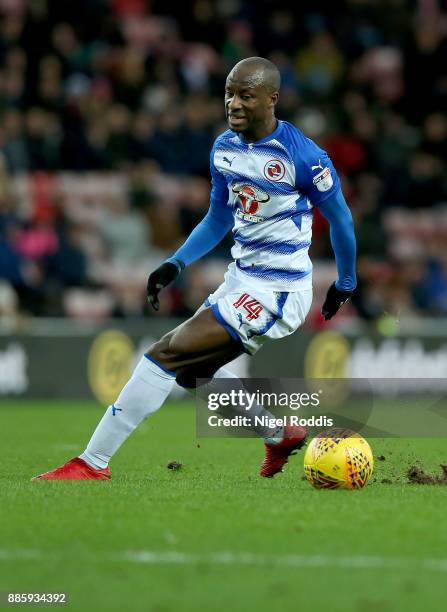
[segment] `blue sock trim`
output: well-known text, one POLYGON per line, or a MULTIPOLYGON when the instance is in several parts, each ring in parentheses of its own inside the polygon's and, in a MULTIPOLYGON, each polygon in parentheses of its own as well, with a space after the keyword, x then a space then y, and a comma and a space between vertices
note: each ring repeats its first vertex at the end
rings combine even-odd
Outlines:
POLYGON ((168 374, 174 377, 176 377, 176 373, 172 371, 167 369, 154 359, 148 355, 146 354, 143 356, 156 365, 163 371, 168 374))
POLYGON ((209 300, 209 298, 206 298, 204 302, 204 306, 207 307, 211 306, 211 304, 209 300))
POLYGON ((247 351, 240 337, 232 326, 225 321, 220 312, 217 304, 211 304, 211 309, 218 323, 222 325, 233 339, 239 343, 244 351, 244 352, 248 352, 247 351))

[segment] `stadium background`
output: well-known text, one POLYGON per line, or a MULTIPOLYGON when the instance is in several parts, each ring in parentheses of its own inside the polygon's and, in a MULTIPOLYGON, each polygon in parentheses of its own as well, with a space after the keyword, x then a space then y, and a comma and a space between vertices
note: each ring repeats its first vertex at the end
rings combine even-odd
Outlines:
MULTIPOLYGON (((209 151, 214 137, 224 130, 223 91, 226 74, 238 60, 255 54, 269 57, 282 71, 282 91, 276 115, 295 123, 329 152, 343 180, 343 188, 355 218, 359 255, 359 288, 352 302, 325 328, 362 338, 386 338, 383 372, 396 362, 396 354, 410 353, 411 367, 401 375, 413 375, 421 353, 442 334, 441 320, 447 313, 447 181, 446 176, 447 108, 447 13, 444 1, 354 0, 334 2, 320 10, 313 2, 300 2, 299 11, 289 2, 225 0, 185 2, 130 0, 3 0, 0 4, 0 289, 2 393, 22 394, 24 367, 42 366, 37 356, 43 352, 60 364, 68 338, 90 338, 73 360, 83 378, 91 344, 99 330, 123 329, 137 345, 192 313, 220 282, 229 258, 230 238, 185 272, 174 286, 163 292, 159 314, 146 307, 145 290, 147 275, 183 241, 207 210, 209 194, 209 151), (389 337, 423 337, 422 344, 389 344, 389 337)), ((314 263, 315 301, 305 329, 289 346, 296 356, 296 369, 277 354, 265 350, 255 374, 303 374, 303 346, 323 325, 319 312, 325 291, 336 275, 326 222, 316 213, 311 253, 314 263), (266 360, 277 365, 269 371, 266 360)), ((439 364, 447 371, 447 355, 438 341, 439 364)), ((42 367, 30 377, 43 383, 46 377, 42 367)), ((51 394, 52 375, 39 394, 51 394)))
MULTIPOLYGON (((417 398, 404 396, 405 407, 431 403, 442 419, 447 375, 446 185, 447 9, 445 0, 353 0, 338 2, 115 0, 0 0, 0 606, 9 592, 67 592, 71 610, 136 610, 167 612, 227 609, 236 612, 298 609, 339 612, 439 612, 445 600, 447 533, 445 525, 445 487, 408 484, 416 465, 435 475, 446 461, 442 426, 437 437, 370 439, 375 458, 374 477, 362 491, 316 491, 302 480, 302 452, 292 459, 283 474, 273 479, 256 478, 264 449, 257 439, 196 438, 193 401, 171 399, 166 407, 142 424, 113 460, 110 483, 30 482, 31 476, 55 467, 81 451, 105 409, 127 378, 133 362, 154 339, 190 314, 220 281, 227 262, 229 241, 186 271, 176 285, 163 293, 160 313, 147 309, 144 292, 148 273, 185 238, 207 209, 209 192, 208 156, 213 137, 224 129, 223 86, 228 70, 242 57, 259 54, 269 57, 282 69, 283 85, 278 117, 293 121, 329 151, 338 169, 356 221, 359 250, 359 291, 331 323, 323 324, 317 312, 335 272, 326 223, 316 215, 312 251, 316 292, 314 309, 303 330, 236 364, 240 374, 263 377, 332 376, 393 377, 394 392, 418 390, 417 398)), ((395 397, 378 408, 394 409, 395 397)))

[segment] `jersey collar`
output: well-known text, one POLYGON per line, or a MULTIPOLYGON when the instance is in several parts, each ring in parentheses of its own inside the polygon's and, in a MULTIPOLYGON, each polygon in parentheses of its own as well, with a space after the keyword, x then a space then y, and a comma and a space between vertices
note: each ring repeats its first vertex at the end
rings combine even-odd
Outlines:
POLYGON ((283 121, 277 119, 277 126, 273 132, 262 139, 255 141, 250 143, 246 141, 242 134, 237 134, 237 135, 241 142, 245 144, 256 145, 265 143, 278 137, 281 132, 283 128, 283 121))

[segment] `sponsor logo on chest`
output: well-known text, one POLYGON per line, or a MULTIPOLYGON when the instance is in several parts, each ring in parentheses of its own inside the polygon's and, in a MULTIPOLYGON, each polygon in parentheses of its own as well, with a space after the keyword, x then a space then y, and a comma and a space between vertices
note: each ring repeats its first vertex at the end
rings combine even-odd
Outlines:
POLYGON ((264 217, 257 214, 261 204, 265 204, 270 200, 270 196, 264 191, 258 187, 238 182, 232 185, 232 191, 235 195, 234 203, 238 205, 236 212, 236 216, 246 221, 257 223, 264 221, 264 217))

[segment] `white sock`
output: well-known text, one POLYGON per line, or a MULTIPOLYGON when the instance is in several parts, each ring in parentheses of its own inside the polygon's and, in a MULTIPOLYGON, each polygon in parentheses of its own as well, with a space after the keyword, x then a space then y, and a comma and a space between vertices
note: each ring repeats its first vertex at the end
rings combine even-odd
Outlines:
MULTIPOLYGON (((251 429, 255 431, 261 437, 270 444, 280 443, 284 437, 284 427, 269 428, 268 426, 254 425, 251 429)), ((220 368, 214 375, 214 376, 204 387, 212 392, 213 388, 221 390, 220 386, 213 384, 214 379, 230 378, 239 380, 233 385, 235 389, 239 389, 246 390, 238 376, 224 368, 220 368)), ((274 419, 275 417, 261 405, 254 403, 250 410, 250 417, 265 417, 269 419, 274 419)), ((232 412, 235 415, 247 416, 246 408, 234 406, 227 406, 224 411, 232 412)))
POLYGON ((168 373, 144 355, 137 365, 131 377, 122 390, 114 404, 108 408, 93 434, 84 452, 79 456, 91 466, 98 469, 106 468, 111 458, 141 422, 160 408, 172 389, 175 379, 175 375, 168 373))

